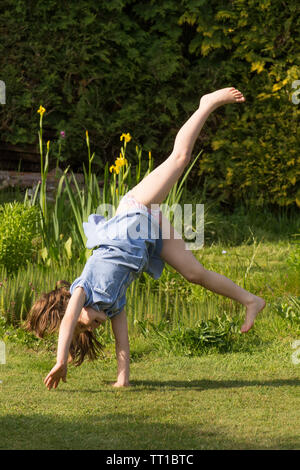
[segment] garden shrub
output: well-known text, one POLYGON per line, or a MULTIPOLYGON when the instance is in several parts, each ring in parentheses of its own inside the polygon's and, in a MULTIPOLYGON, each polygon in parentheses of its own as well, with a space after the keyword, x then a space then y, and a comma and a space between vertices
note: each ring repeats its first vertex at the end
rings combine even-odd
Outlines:
POLYGON ((258 205, 300 206, 299 161, 297 126, 300 111, 298 90, 292 87, 299 76, 299 51, 297 39, 299 28, 298 0, 234 0, 227 2, 220 0, 163 0, 144 2, 140 0, 112 0, 108 2, 96 2, 89 0, 61 3, 56 0, 3 0, 0 21, 1 36, 0 53, 1 80, 6 84, 6 104, 0 107, 1 138, 6 142, 18 145, 37 143, 38 116, 36 112, 41 103, 45 108, 45 138, 51 140, 50 166, 58 153, 59 131, 65 130, 63 154, 76 170, 82 163, 85 150, 85 129, 89 130, 91 143, 96 153, 95 163, 113 162, 118 153, 121 132, 129 132, 145 151, 151 150, 157 164, 170 153, 177 130, 198 106, 198 97, 215 89, 232 85, 241 89, 247 100, 242 106, 229 106, 216 111, 207 123, 195 148, 195 156, 200 149, 204 150, 194 175, 199 189, 205 184, 207 196, 232 206, 241 200, 258 205))
POLYGON ((33 348, 37 347, 42 341, 41 339, 36 336, 32 333, 20 328, 16 328, 10 324, 4 316, 0 315, 0 339, 6 342, 10 342, 24 345, 28 347, 33 348))
POLYGON ((197 52, 215 62, 215 80, 219 83, 221 78, 229 84, 240 87, 246 97, 247 101, 241 110, 236 107, 226 107, 222 114, 226 118, 219 122, 219 127, 208 151, 203 157, 199 173, 206 181, 209 193, 228 202, 234 202, 241 198, 254 206, 273 204, 288 206, 296 203, 300 207, 300 196, 299 177, 300 173, 299 144, 297 133, 297 123, 300 114, 299 85, 299 65, 300 59, 296 38, 296 30, 299 26, 298 6, 296 0, 283 5, 282 1, 234 0, 225 4, 219 1, 212 1, 205 11, 201 9, 201 14, 189 6, 181 21, 193 22, 197 29, 198 33, 190 44, 190 52, 197 52))
POLYGON ((277 313, 283 318, 292 322, 295 322, 300 323, 300 297, 293 296, 289 295, 285 300, 283 300, 275 306, 276 310, 277 313))
POLYGON ((211 350, 224 353, 232 350, 239 335, 239 320, 236 318, 229 318, 225 313, 221 316, 216 316, 216 318, 208 320, 203 320, 192 328, 187 327, 182 323, 170 330, 168 322, 162 321, 156 325, 148 321, 138 321, 137 324, 144 337, 151 336, 155 346, 159 349, 163 349, 178 355, 189 356, 199 356, 207 353, 211 350))
POLYGON ((18 201, 13 203, 6 203, 0 207, 0 264, 6 268, 8 274, 14 272, 31 260, 34 252, 33 242, 38 234, 38 223, 39 211, 36 206, 27 207, 18 201))

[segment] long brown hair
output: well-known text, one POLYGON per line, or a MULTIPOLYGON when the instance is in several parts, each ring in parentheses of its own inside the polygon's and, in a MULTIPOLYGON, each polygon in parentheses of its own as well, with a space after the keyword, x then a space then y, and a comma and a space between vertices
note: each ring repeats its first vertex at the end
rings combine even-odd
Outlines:
MULTIPOLYGON (((58 331, 69 301, 71 295, 69 289, 71 284, 67 281, 61 280, 56 283, 55 289, 48 293, 43 293, 37 301, 33 305, 28 315, 24 328, 28 331, 34 332, 39 338, 43 338, 46 334, 50 334, 58 331)), ((91 360, 97 359, 102 348, 101 344, 96 338, 93 332, 86 329, 78 322, 74 332, 69 351, 69 359, 77 366, 81 365, 86 355, 91 360)))

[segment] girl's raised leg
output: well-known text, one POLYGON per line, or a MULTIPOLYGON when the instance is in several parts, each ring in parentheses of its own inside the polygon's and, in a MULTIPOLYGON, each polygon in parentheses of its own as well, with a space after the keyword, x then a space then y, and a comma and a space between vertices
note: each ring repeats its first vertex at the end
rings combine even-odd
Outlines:
POLYGON ((213 111, 224 104, 233 103, 243 103, 245 99, 241 92, 232 87, 218 90, 212 93, 205 95, 201 98, 199 107, 179 131, 176 137, 173 150, 170 156, 160 165, 155 169, 136 186, 131 191, 131 193, 137 201, 149 207, 152 204, 161 204, 165 199, 172 187, 181 176, 191 157, 195 142, 206 120, 213 111))
POLYGON ((184 242, 175 231, 167 219, 163 215, 162 224, 162 228, 163 246, 161 256, 165 261, 190 282, 201 285, 211 291, 230 298, 239 302, 246 307, 246 316, 245 321, 241 328, 241 332, 245 333, 251 329, 257 315, 265 306, 265 302, 262 298, 250 293, 237 285, 225 276, 212 271, 206 270, 203 266, 186 247, 184 242))

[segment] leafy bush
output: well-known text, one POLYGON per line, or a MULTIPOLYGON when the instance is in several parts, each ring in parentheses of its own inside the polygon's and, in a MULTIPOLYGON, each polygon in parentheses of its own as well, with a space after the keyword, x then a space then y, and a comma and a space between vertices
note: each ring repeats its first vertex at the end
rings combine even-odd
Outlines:
POLYGON ((241 107, 227 107, 219 111, 225 118, 220 123, 211 143, 203 157, 199 173, 206 180, 208 193, 228 203, 242 199, 254 206, 272 204, 287 206, 296 203, 300 206, 300 189, 296 179, 300 172, 297 151, 298 143, 296 123, 300 113, 299 104, 291 97, 297 98, 299 92, 294 89, 295 81, 299 79, 299 56, 295 39, 299 25, 299 16, 295 15, 298 8, 297 1, 291 1, 282 8, 282 1, 236 0, 225 2, 215 0, 208 2, 198 2, 198 8, 188 2, 186 11, 179 22, 191 24, 197 29, 197 33, 189 45, 189 52, 206 58, 214 69, 214 82, 240 87, 246 98, 246 103, 241 107))
POLYGON ((25 266, 32 258, 34 250, 33 241, 38 233, 38 229, 39 211, 37 207, 27 207, 18 201, 13 203, 7 203, 1 206, 0 207, 0 265, 4 266, 9 274, 16 271, 20 267, 25 266))
POLYGON ((10 342, 24 345, 31 348, 38 347, 41 343, 43 341, 33 334, 24 330, 20 328, 15 328, 10 323, 9 325, 4 317, 0 315, 0 338, 6 342, 10 342))
POLYGON ((96 154, 95 162, 102 166, 105 161, 112 163, 118 153, 120 132, 130 132, 144 150, 152 150, 156 163, 170 153, 177 129, 197 107, 199 95, 230 85, 240 87, 247 99, 245 105, 222 108, 209 120, 195 149, 197 155, 201 145, 204 150, 199 167, 200 180, 196 182, 199 188, 205 184, 207 196, 232 204, 241 199, 262 205, 273 204, 283 206, 300 205, 300 191, 297 179, 299 168, 297 124, 300 108, 291 101, 291 95, 299 92, 293 88, 294 81, 299 79, 298 33, 299 29, 298 0, 286 2, 266 0, 194 0, 190 2, 173 0, 152 2, 121 0, 98 2, 88 0, 66 3, 63 9, 57 0, 40 0, 36 2, 21 0, 2 0, 0 59, 1 79, 6 83, 7 105, 0 107, 1 139, 12 144, 36 144, 36 111, 41 103, 47 108, 47 128, 44 135, 54 144, 50 159, 52 165, 59 153, 59 131, 64 130, 66 134, 64 153, 73 167, 80 164, 85 151, 84 128, 88 129, 96 154))
POLYGON ((276 307, 277 314, 281 316, 281 317, 290 321, 300 323, 300 297, 290 296, 289 296, 286 301, 279 303, 276 307))
POLYGON ((156 346, 164 349, 175 354, 187 356, 199 356, 213 349, 219 352, 227 352, 232 350, 234 342, 238 336, 239 332, 239 321, 232 318, 230 318, 225 314, 222 316, 217 316, 216 318, 201 322, 192 329, 180 324, 170 330, 167 322, 163 321, 156 325, 150 322, 141 321, 137 322, 141 332, 146 337, 151 334, 156 342, 156 346))

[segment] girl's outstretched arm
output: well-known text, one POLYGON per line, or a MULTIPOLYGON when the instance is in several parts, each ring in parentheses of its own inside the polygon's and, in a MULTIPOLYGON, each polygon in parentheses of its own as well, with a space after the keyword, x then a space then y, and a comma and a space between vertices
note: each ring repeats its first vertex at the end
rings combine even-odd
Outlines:
POLYGON ((70 345, 77 322, 85 301, 85 293, 83 288, 77 287, 70 299, 64 316, 61 323, 59 333, 57 356, 57 360, 56 364, 44 380, 45 384, 49 391, 52 387, 57 388, 60 380, 66 381, 67 367, 68 358, 70 345))
POLYGON ((117 359, 118 368, 117 381, 113 385, 116 387, 120 387, 129 386, 129 374, 130 352, 128 332, 127 318, 124 309, 121 313, 112 318, 112 327, 115 338, 116 355, 117 359))

